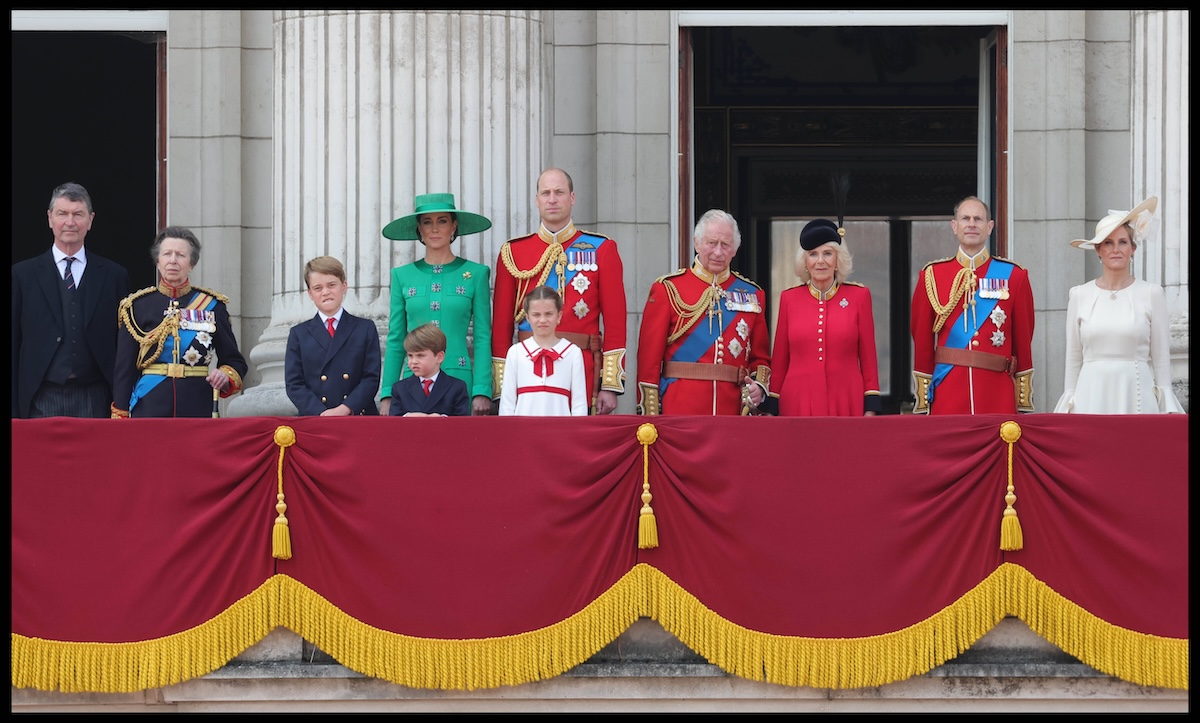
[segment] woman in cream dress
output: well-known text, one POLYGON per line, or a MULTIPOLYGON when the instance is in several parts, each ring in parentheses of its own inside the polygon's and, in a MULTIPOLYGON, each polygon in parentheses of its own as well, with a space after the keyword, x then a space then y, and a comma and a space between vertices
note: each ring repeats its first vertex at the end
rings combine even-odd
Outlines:
POLYGON ((1148 237, 1158 199, 1152 196, 1128 212, 1112 211, 1097 224, 1095 237, 1089 240, 1078 239, 1071 242, 1074 247, 1097 252, 1104 271, 1098 279, 1070 289, 1066 325, 1065 390, 1054 412, 1089 414, 1134 414, 1185 413, 1171 388, 1169 343, 1169 320, 1164 290, 1158 285, 1133 277, 1130 263, 1139 243, 1148 237))

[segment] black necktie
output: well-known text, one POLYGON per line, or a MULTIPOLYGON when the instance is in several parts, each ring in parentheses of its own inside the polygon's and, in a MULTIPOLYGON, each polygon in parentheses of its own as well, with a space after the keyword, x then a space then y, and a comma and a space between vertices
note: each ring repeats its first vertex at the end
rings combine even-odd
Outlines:
POLYGON ((72 263, 76 260, 73 256, 65 257, 66 267, 64 278, 67 290, 75 290, 75 282, 72 271, 72 263))

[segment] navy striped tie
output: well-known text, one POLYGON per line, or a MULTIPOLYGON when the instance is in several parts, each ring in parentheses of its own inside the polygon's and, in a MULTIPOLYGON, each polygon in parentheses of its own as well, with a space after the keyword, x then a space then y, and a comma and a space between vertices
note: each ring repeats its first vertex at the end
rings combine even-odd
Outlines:
POLYGON ((65 257, 66 267, 64 278, 67 290, 75 290, 75 282, 72 271, 72 263, 76 260, 73 256, 65 257))

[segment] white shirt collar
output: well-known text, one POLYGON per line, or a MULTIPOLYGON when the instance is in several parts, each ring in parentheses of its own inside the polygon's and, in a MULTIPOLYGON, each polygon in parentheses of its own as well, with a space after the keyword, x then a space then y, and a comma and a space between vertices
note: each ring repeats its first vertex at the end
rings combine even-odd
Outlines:
MULTIPOLYGON (((86 264, 86 256, 85 247, 81 247, 79 251, 74 254, 73 269, 77 269, 86 264)), ((68 254, 64 253, 57 245, 52 245, 52 250, 56 265, 61 267, 68 254)))

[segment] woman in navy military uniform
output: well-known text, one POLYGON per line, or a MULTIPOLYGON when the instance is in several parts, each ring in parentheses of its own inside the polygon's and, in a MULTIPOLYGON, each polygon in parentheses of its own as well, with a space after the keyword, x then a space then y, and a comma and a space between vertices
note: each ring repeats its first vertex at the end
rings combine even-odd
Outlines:
POLYGON ((133 293, 120 302, 118 317, 123 333, 118 338, 112 417, 213 417, 217 396, 227 397, 241 390, 248 367, 234 336, 227 306, 228 298, 214 291, 191 285, 189 275, 200 257, 200 241, 190 229, 172 226, 159 232, 150 251, 159 275, 159 284, 133 293))

